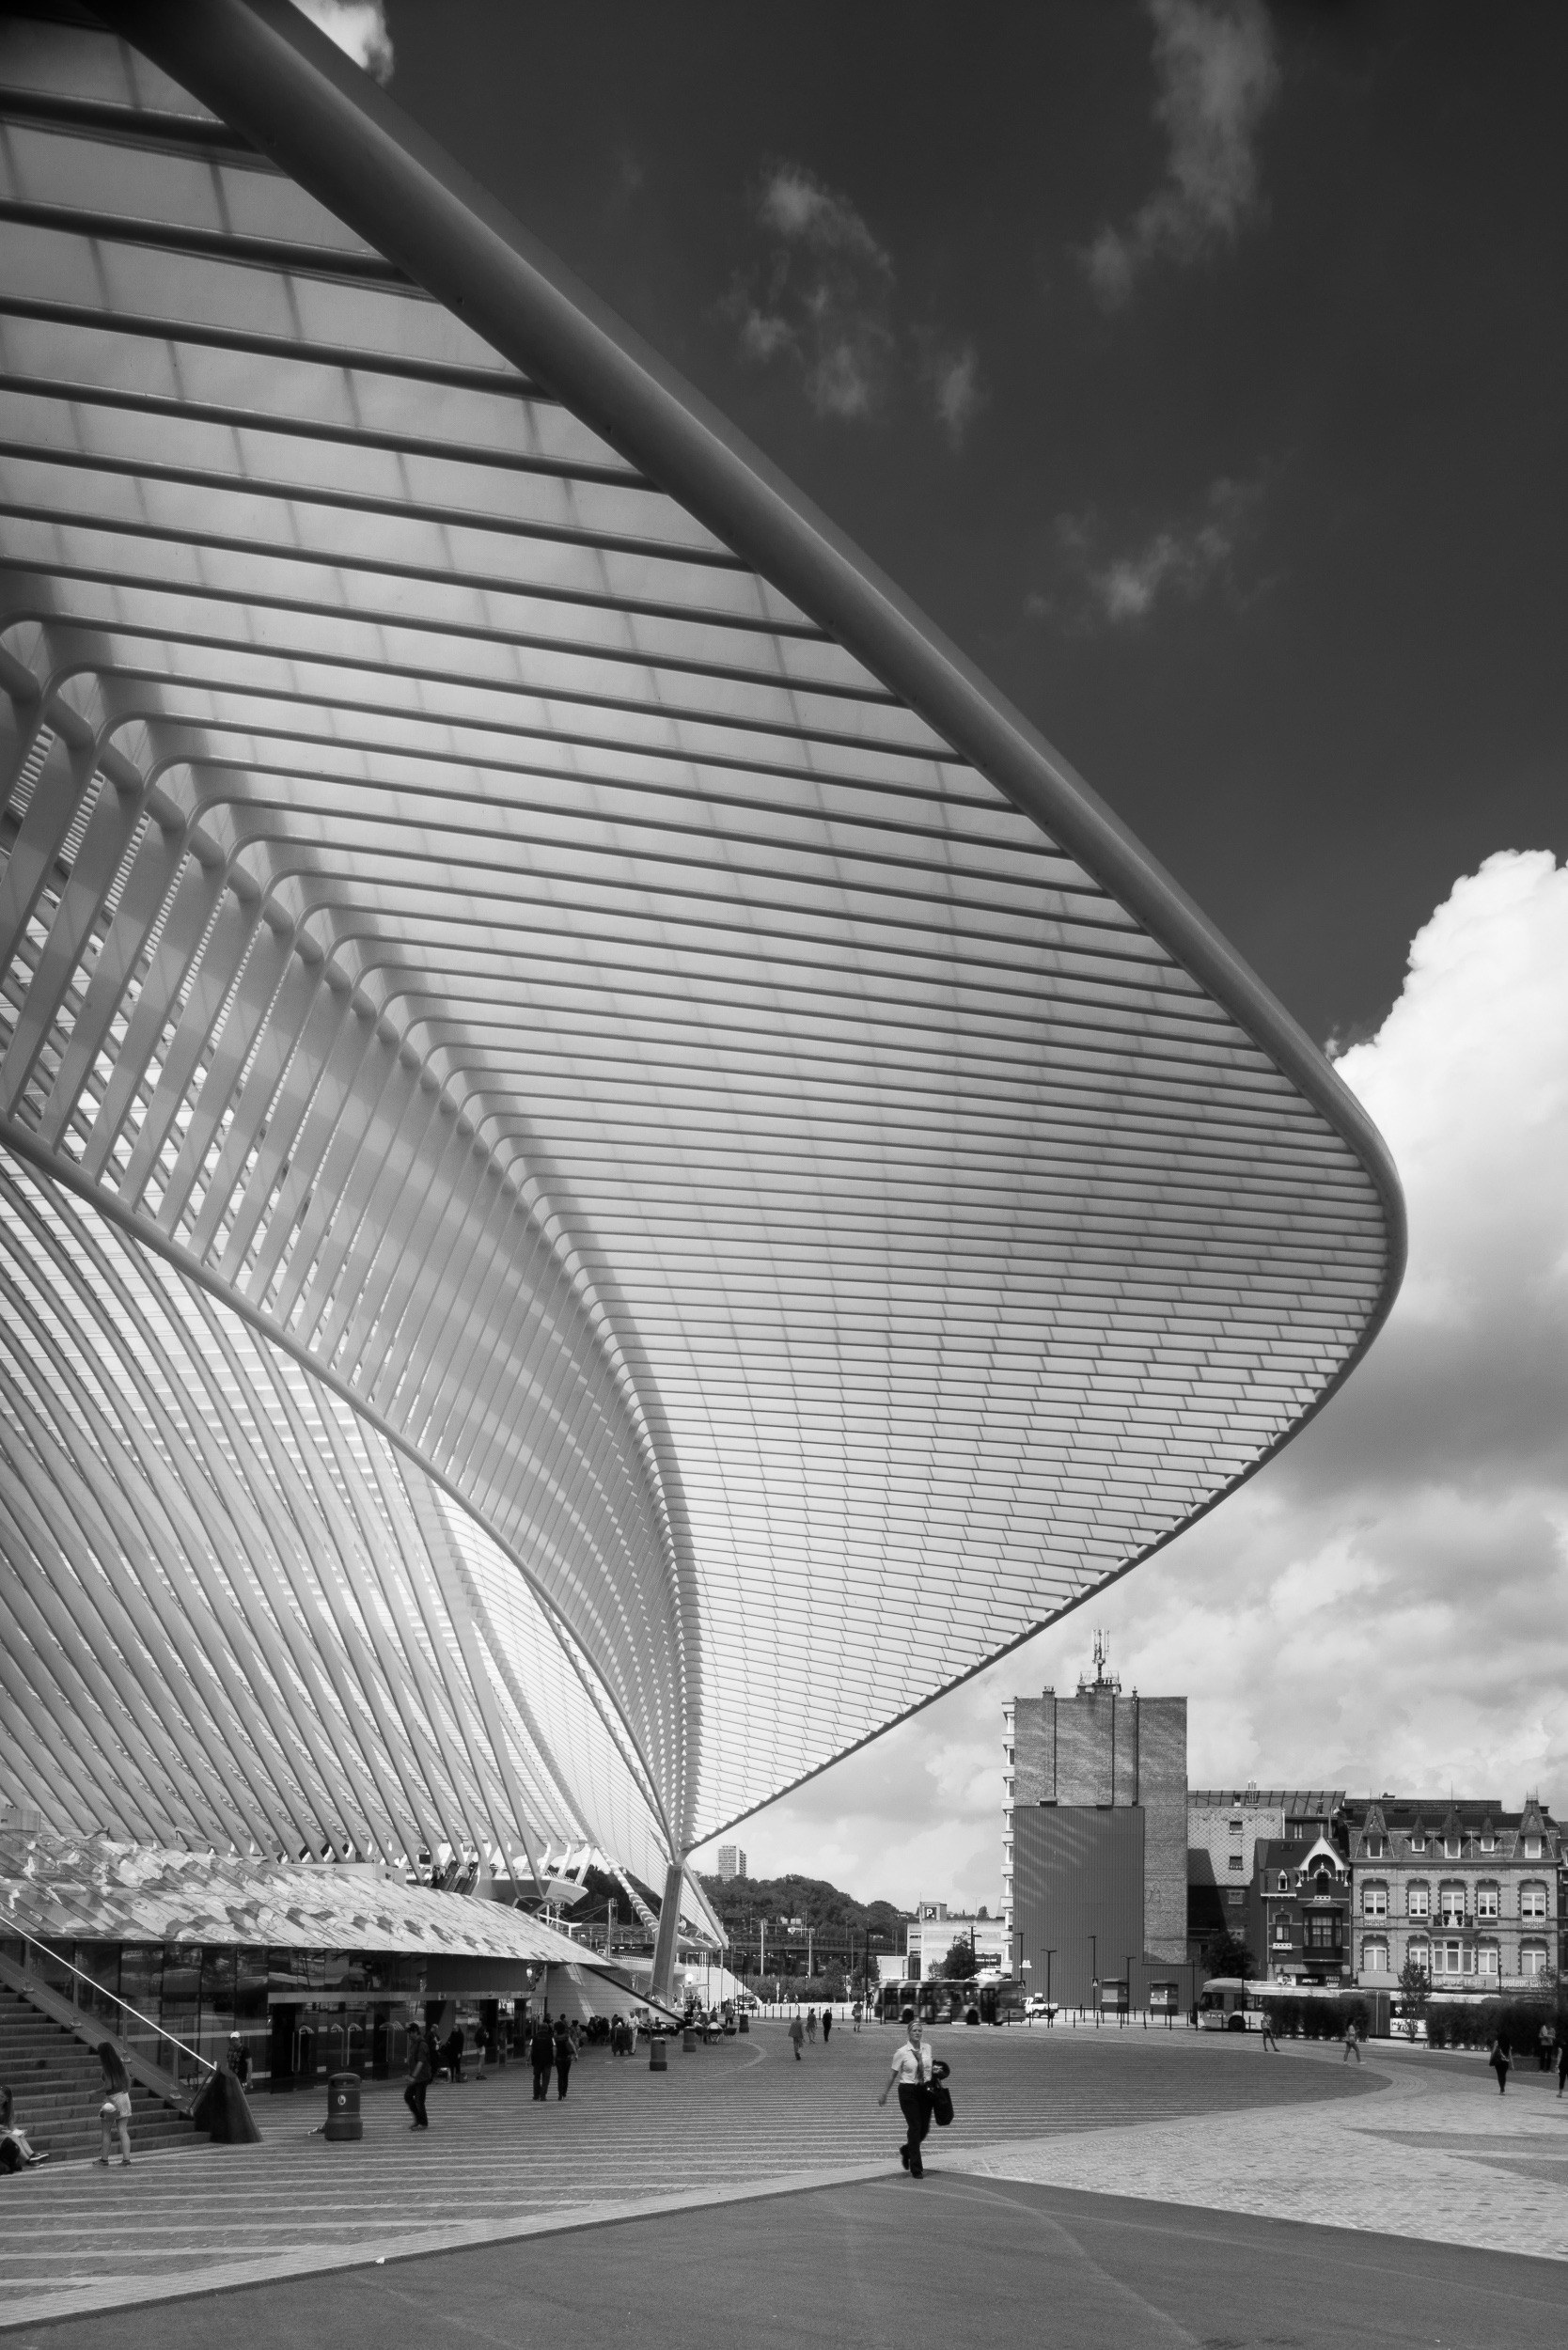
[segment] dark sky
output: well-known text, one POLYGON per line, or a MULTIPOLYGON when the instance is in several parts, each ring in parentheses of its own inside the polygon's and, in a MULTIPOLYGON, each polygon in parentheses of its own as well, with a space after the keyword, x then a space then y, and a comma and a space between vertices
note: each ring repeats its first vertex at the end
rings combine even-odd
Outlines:
POLYGON ((1152 848, 1316 1035, 1365 1033, 1399 991, 1408 940, 1459 875, 1499 848, 1568 848, 1562 529, 1567 392, 1568 9, 1548 5, 1204 6, 855 7, 515 6, 512 0, 390 0, 395 97, 730 415, 979 662, 1152 848), (1119 302, 1085 258, 1107 226, 1134 258, 1119 302), (1252 43, 1252 86, 1227 96, 1225 39, 1252 43), (1180 77, 1215 26, 1215 82, 1180 77))

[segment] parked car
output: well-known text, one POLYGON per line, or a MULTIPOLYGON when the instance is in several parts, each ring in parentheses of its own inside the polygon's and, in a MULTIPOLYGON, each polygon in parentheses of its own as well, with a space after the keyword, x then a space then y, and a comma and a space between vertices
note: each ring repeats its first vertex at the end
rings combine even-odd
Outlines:
POLYGON ((1032 1995, 1025 2001, 1024 2013, 1027 2019, 1042 2018, 1050 2021, 1058 2011, 1056 2002, 1050 2000, 1043 1995, 1032 1995))

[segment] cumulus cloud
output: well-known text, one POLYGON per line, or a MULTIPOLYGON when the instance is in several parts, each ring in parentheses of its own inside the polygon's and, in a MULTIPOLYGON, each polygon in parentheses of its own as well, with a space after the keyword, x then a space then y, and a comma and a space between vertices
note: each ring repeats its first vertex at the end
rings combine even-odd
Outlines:
POLYGON ((921 370, 936 420, 941 424, 955 450, 962 447, 970 425, 985 400, 978 353, 971 343, 957 349, 945 348, 928 341, 921 370))
POLYGON ((1544 852, 1501 852, 1457 884, 1414 941, 1403 995, 1374 1036, 1343 1054, 1339 1068, 1376 1119, 1399 1164, 1410 1215, 1410 1271, 1388 1327, 1345 1388, 1299 1439, 1222 1508, 1073 1620, 747 1826, 753 1866, 803 1866, 826 1854, 844 1883, 901 1898, 999 1898, 999 1703, 1009 1691, 1072 1686, 1096 1622, 1107 1626, 1125 1686, 1189 1696, 1191 1783, 1342 1786, 1354 1792, 1471 1793, 1515 1805, 1527 1790, 1568 1803, 1568 871, 1544 852))
POLYGON ((1091 286, 1107 309, 1126 304, 1138 274, 1159 256, 1187 265, 1236 238, 1244 222, 1259 209, 1256 143, 1261 124, 1278 91, 1279 75, 1271 26, 1261 0, 1148 0, 1154 29, 1153 58, 1158 87, 1153 112, 1168 136, 1168 177, 1122 230, 1106 225, 1084 258, 1091 286))
POLYGON ((381 84, 390 82, 394 66, 394 49, 385 20, 384 0, 294 0, 294 5, 321 27, 337 45, 381 84))
POLYGON ((798 366, 808 401, 820 417, 867 418, 882 410, 890 390, 897 348, 891 317, 894 273, 890 258, 851 201, 793 163, 773 164, 753 195, 755 223, 773 243, 765 266, 737 278, 725 307, 737 328, 742 354, 759 365, 787 357, 798 366))
POLYGON ((1107 548, 1105 525, 1095 513, 1058 516, 1053 529, 1057 592, 1034 591, 1026 599, 1026 610, 1033 619, 1062 618, 1076 626, 1121 626, 1145 620, 1163 600, 1194 600, 1217 580, 1231 580, 1233 557, 1251 526, 1262 486, 1222 477, 1210 485, 1200 510, 1182 521, 1164 524, 1129 549, 1116 553, 1107 548))
POLYGON ((735 328, 741 356, 754 365, 793 365, 809 406, 819 417, 868 422, 886 415, 908 376, 921 386, 932 416, 958 450, 984 400, 978 352, 971 344, 946 337, 929 326, 905 329, 897 317, 896 274, 891 257, 848 196, 831 188, 800 164, 780 161, 771 165, 751 195, 751 217, 769 247, 766 257, 737 274, 722 309, 735 328))

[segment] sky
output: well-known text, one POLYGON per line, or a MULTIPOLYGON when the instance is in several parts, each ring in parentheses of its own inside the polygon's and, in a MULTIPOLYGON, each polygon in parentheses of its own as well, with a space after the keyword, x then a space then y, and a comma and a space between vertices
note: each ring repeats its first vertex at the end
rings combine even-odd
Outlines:
POLYGON ((1025 7, 594 6, 548 12, 468 0, 327 9, 403 105, 788 472, 989 674, 1148 844, 1341 1067, 1392 1145, 1411 1212, 1411 1273, 1390 1325, 1341 1397, 1241 1495, 1095 1604, 738 1831, 755 1870, 800 1867, 871 1897, 998 1900, 1002 1696, 1074 1682, 1102 1624, 1126 1687, 1189 1696, 1191 1781, 1568 1794, 1568 750, 1561 557, 1568 407, 1568 142, 1560 133, 1568 11, 1502 1, 1481 18, 1444 0, 1126 0, 1025 7))

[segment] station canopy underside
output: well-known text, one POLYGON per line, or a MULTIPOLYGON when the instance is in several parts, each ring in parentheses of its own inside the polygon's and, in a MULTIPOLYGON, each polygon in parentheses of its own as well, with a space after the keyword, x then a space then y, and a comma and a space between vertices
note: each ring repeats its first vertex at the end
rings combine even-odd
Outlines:
POLYGON ((395 1855, 420 1839, 526 1852, 585 1837, 645 1877, 1053 1618, 1187 1523, 1287 1436, 1356 1356, 1398 1283, 1399 1191, 1374 1133, 1310 1045, 1046 748, 700 408, 436 164, 388 102, 277 0, 104 11, 130 31, 6 18, 0 317, 0 1787, 58 1831, 395 1855))

